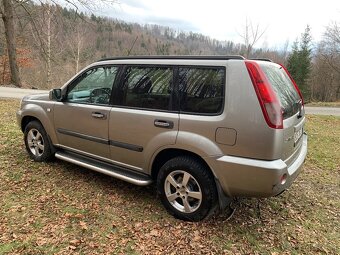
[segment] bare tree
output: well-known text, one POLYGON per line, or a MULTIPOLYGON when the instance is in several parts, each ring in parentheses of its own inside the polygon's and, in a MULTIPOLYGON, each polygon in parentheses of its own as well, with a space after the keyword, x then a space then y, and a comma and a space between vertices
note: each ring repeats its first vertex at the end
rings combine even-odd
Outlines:
POLYGON ((46 8, 46 49, 47 53, 46 55, 47 73, 47 86, 50 87, 51 83, 51 39, 52 35, 51 22, 53 13, 51 4, 48 1, 47 3, 44 7, 45 10, 46 8))
POLYGON ((251 20, 248 20, 248 18, 246 18, 246 22, 242 32, 238 34, 240 35, 240 36, 243 40, 243 42, 246 48, 245 51, 245 57, 248 58, 249 58, 256 43, 259 41, 266 31, 266 29, 261 29, 259 25, 260 24, 258 24, 254 26, 251 20))
POLYGON ((82 60, 81 56, 84 49, 89 43, 86 39, 86 37, 89 31, 89 29, 85 22, 81 19, 78 19, 76 20, 69 21, 68 27, 71 32, 70 37, 69 35, 66 39, 66 43, 72 56, 72 57, 74 64, 74 70, 76 74, 78 72, 80 68, 79 68, 82 60))
POLYGON ((315 53, 314 61, 312 72, 311 82, 312 94, 312 99, 322 101, 332 101, 340 99, 340 28, 339 23, 334 22, 326 28, 322 41, 318 43, 317 51, 315 53))
MULTIPOLYGON (((15 9, 14 2, 18 5, 23 7, 31 1, 25 0, 1 0, 0 5, 0 12, 2 20, 4 24, 5 31, 6 37, 6 41, 8 52, 8 56, 11 73, 11 81, 15 86, 21 87, 21 82, 20 75, 17 62, 16 49, 16 42, 15 37, 16 33, 14 23, 14 15, 15 9)), ((81 7, 86 9, 92 12, 98 5, 96 1, 88 0, 66 0, 62 1, 58 0, 39 0, 39 2, 44 3, 47 1, 47 6, 51 6, 52 3, 57 4, 60 2, 67 3, 77 10, 81 7)), ((51 70, 51 53, 48 49, 50 48, 48 46, 45 53, 47 58, 47 70, 50 70, 51 70)), ((100 0, 100 4, 109 4, 116 3, 116 0, 100 0)), ((51 25, 51 20, 47 19, 47 32, 51 25)), ((47 35, 48 40, 47 47, 51 42, 51 36, 47 35)), ((48 77, 47 81, 49 84, 51 75, 50 71, 48 71, 48 77)))
POLYGON ((324 39, 323 42, 325 46, 324 48, 324 52, 322 54, 327 63, 331 68, 333 70, 332 77, 337 77, 336 81, 338 81, 332 86, 335 88, 334 95, 335 93, 335 98, 337 101, 340 97, 340 25, 338 22, 334 22, 329 26, 328 26, 324 35, 324 39))
POLYGON ((340 74, 340 68, 337 62, 339 62, 340 60, 340 25, 336 22, 334 22, 334 23, 327 27, 326 31, 324 35, 324 42, 327 46, 325 47, 326 51, 325 54, 323 54, 328 63, 334 70, 335 71, 340 74))
POLYGON ((19 87, 23 86, 22 85, 20 77, 19 70, 17 63, 16 46, 15 32, 14 17, 14 8, 13 4, 11 0, 2 0, 2 6, 0 6, 0 11, 2 19, 4 24, 5 32, 7 47, 8 57, 11 74, 11 83, 19 87))
POLYGON ((52 65, 53 55, 52 49, 53 47, 52 43, 56 44, 55 41, 56 36, 54 26, 56 9, 57 7, 52 4, 51 1, 48 0, 40 3, 42 4, 38 7, 34 13, 31 9, 22 2, 22 7, 29 18, 30 22, 31 34, 37 49, 39 49, 41 55, 45 63, 46 69, 46 84, 49 89, 51 85, 52 65))

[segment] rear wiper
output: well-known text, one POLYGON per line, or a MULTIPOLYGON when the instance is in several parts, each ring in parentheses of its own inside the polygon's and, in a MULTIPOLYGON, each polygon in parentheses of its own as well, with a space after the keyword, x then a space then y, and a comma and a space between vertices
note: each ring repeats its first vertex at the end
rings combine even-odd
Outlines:
POLYGON ((302 103, 302 99, 297 100, 294 104, 295 105, 293 106, 298 105, 299 109, 298 107, 299 110, 299 113, 297 117, 299 120, 302 116, 303 118, 303 110, 302 103))

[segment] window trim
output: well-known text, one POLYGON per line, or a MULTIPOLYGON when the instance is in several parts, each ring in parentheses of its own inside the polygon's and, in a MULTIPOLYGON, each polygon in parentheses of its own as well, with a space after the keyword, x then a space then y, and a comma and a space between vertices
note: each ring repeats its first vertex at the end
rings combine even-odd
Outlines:
POLYGON ((112 89, 109 104, 97 104, 91 103, 73 102, 69 102, 63 99, 63 102, 68 103, 72 103, 86 105, 106 106, 118 108, 139 110, 148 111, 161 112, 176 113, 188 115, 205 116, 218 116, 223 114, 225 105, 226 85, 226 66, 216 65, 201 65, 199 64, 195 65, 189 64, 191 65, 179 64, 181 65, 171 64, 138 64, 129 63, 125 64, 103 64, 92 66, 86 69, 82 72, 77 75, 66 87, 66 91, 65 98, 69 91, 77 80, 82 75, 86 72, 90 70, 95 68, 106 67, 118 67, 117 74, 112 85, 112 89), (123 86, 123 79, 125 74, 128 67, 138 67, 153 68, 158 67, 167 68, 171 68, 173 74, 172 89, 170 95, 170 105, 169 109, 159 109, 136 107, 121 105, 117 96, 120 94, 117 94, 119 90, 121 90, 123 86), (224 88, 222 91, 222 100, 221 111, 214 113, 203 113, 183 111, 180 108, 179 76, 179 68, 211 69, 218 69, 223 70, 223 84, 224 88))

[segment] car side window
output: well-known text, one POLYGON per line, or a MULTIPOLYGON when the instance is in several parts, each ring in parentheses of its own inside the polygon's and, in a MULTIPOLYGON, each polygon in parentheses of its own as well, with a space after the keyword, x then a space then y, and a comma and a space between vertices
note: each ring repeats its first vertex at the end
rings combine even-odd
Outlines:
POLYGON ((170 110, 171 104, 171 92, 173 77, 173 69, 169 67, 139 67, 133 66, 126 69, 123 81, 123 100, 122 105, 124 106, 148 109, 166 110, 170 110))
POLYGON ((180 108, 181 112, 195 113, 202 114, 219 114, 222 110, 223 104, 225 77, 225 73, 224 68, 214 67, 210 68, 190 67, 179 68, 179 82, 180 104, 180 108))
POLYGON ((118 71, 118 66, 102 66, 100 67, 95 67, 88 70, 82 74, 70 85, 66 101, 69 102, 81 103, 96 104, 105 105, 109 104, 113 85, 116 76, 118 71))

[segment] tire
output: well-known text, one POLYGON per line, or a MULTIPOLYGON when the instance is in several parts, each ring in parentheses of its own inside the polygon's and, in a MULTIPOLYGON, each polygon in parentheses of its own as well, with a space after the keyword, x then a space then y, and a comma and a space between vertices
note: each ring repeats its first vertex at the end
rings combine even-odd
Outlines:
POLYGON ((157 191, 165 208, 170 214, 179 219, 189 221, 199 221, 204 219, 216 207, 217 201, 217 192, 214 178, 209 169, 199 161, 189 156, 183 156, 171 159, 162 166, 157 177, 157 191))
POLYGON ((29 155, 33 160, 38 162, 49 161, 54 158, 54 154, 52 148, 53 148, 51 144, 47 134, 40 122, 36 121, 30 121, 26 126, 24 132, 24 140, 26 149, 29 155))

